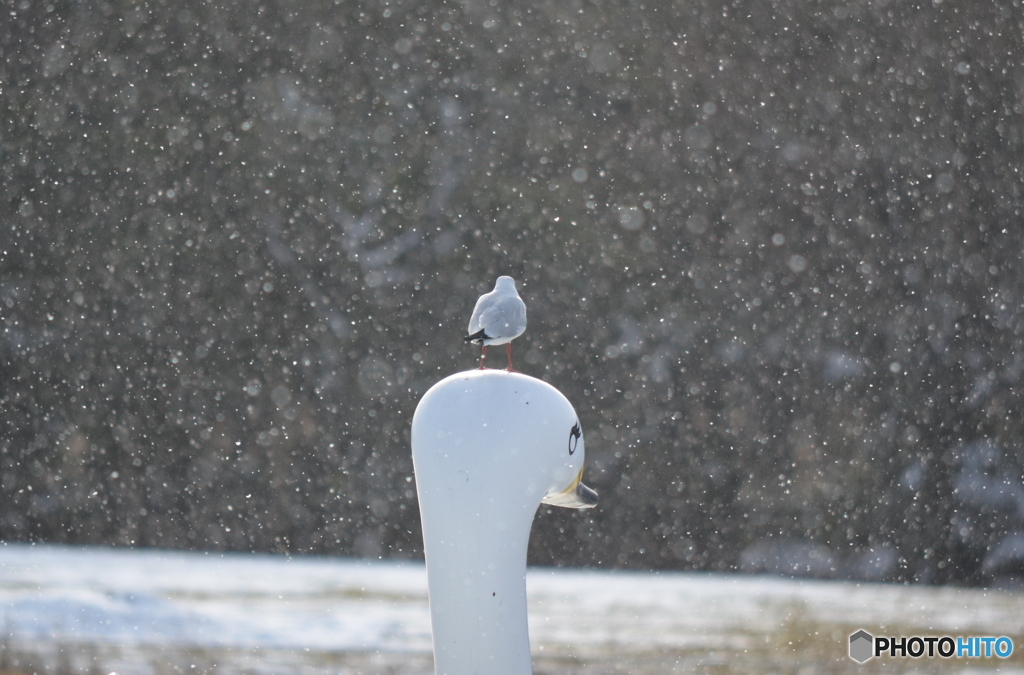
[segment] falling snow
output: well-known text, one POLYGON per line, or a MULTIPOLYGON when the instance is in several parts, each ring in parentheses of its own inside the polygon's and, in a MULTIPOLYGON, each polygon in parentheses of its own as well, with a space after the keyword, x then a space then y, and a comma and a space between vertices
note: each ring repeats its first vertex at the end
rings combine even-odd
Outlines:
POLYGON ((530 328, 516 343, 518 369, 558 386, 578 409, 588 448, 587 482, 603 495, 600 508, 588 513, 541 512, 531 539, 531 563, 640 569, 730 570, 925 583, 1015 584, 1024 574, 1023 400, 1022 158, 1024 101, 1020 2, 649 2, 626 11, 607 0, 550 3, 446 2, 36 2, 7 0, 0 36, 0 540, 419 559, 422 549, 409 444, 411 411, 430 384, 476 362, 461 338, 475 299, 503 273, 515 277, 529 311, 530 328))

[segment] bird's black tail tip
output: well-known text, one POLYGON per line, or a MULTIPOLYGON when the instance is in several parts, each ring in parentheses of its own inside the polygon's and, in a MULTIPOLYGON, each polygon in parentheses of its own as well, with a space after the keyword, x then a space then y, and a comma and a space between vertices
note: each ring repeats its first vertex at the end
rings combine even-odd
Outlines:
POLYGON ((464 341, 469 342, 481 342, 488 337, 485 332, 485 329, 481 329, 481 330, 473 334, 464 337, 464 341))

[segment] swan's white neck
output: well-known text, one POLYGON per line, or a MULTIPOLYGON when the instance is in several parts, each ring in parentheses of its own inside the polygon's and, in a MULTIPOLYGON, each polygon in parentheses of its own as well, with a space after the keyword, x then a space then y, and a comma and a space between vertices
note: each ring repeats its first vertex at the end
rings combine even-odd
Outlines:
POLYGON ((476 370, 447 377, 426 393, 418 406, 412 423, 412 446, 426 558, 436 675, 527 675, 532 672, 528 634, 525 578, 527 547, 532 520, 541 501, 572 489, 582 469, 584 452, 576 415, 568 401, 550 385, 525 375, 492 370, 476 370))
POLYGON ((500 514, 496 501, 474 513, 464 505, 450 504, 460 517, 439 522, 429 517, 425 519, 424 531, 436 675, 470 675, 528 674, 532 672, 528 632, 525 575, 528 538, 534 512, 512 516, 500 514))

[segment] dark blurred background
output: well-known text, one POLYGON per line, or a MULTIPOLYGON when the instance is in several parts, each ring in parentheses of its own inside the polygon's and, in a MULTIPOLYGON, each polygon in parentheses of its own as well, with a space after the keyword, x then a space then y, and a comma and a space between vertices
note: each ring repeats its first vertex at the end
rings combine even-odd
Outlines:
POLYGON ((417 399, 442 376, 476 366, 477 351, 461 342, 474 301, 501 274, 514 275, 529 309, 529 331, 515 343, 518 368, 563 390, 581 415, 587 446, 587 481, 603 496, 600 508, 583 513, 544 508, 533 528, 531 564, 724 570, 927 583, 1013 584, 1024 575, 1024 505, 1021 332, 1024 327, 1021 222, 1024 156, 1024 15, 1019 0, 690 1, 442 2, 4 1, 0 33, 0 539, 404 558, 422 555, 408 432, 417 399))

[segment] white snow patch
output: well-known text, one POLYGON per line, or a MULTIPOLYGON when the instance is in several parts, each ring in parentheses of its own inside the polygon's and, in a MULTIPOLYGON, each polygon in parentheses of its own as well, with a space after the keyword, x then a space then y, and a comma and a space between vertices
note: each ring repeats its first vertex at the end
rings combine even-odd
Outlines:
MULTIPOLYGON (((398 673, 429 673, 431 640, 424 565, 413 562, 371 562, 336 558, 71 547, 50 545, 0 544, 0 631, 22 650, 53 654, 57 645, 90 645, 113 658, 119 673, 155 673, 154 659, 165 664, 202 649, 219 672, 351 672, 339 664, 398 673)), ((843 631, 884 626, 933 634, 1024 635, 1024 594, 1002 591, 805 580, 703 573, 663 573, 533 568, 527 574, 531 642, 538 665, 549 657, 571 657, 596 668, 645 663, 657 673, 693 668, 712 656, 748 663, 755 673, 771 666, 777 642, 802 626, 830 627, 843 631)), ((845 644, 824 647, 833 660, 845 658, 845 644)))

